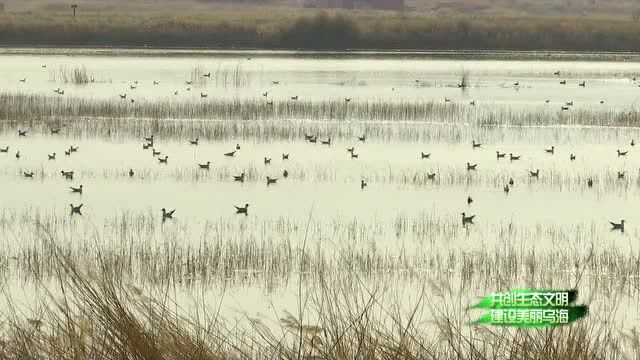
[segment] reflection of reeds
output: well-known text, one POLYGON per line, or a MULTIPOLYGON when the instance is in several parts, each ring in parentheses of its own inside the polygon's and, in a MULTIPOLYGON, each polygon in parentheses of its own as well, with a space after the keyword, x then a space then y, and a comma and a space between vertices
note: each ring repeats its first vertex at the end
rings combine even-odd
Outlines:
MULTIPOLYGON (((101 100, 6 93, 1 93, 0 100, 4 105, 0 108, 0 118, 2 119, 34 124, 44 120, 49 121, 53 119, 67 120, 76 117, 102 118, 111 120, 136 118, 142 121, 127 121, 129 127, 134 126, 138 127, 149 125, 143 120, 158 119, 278 120, 312 120, 333 121, 356 120, 361 121, 420 122, 460 124, 471 124, 481 126, 547 126, 570 125, 599 126, 636 126, 639 117, 637 112, 626 112, 610 110, 575 110, 568 112, 515 111, 502 108, 487 108, 476 111, 465 104, 450 104, 428 101, 389 101, 381 100, 345 102, 341 99, 310 101, 274 100, 272 107, 259 99, 222 99, 213 97, 205 101, 138 101, 133 103, 116 100, 101 100)), ((157 124, 160 128, 164 124, 157 124)), ((382 124, 375 124, 374 128, 382 124)))
POLYGON ((49 74, 50 80, 56 82, 69 83, 77 85, 83 85, 93 81, 93 77, 88 74, 85 66, 77 67, 70 69, 65 66, 61 66, 56 70, 50 70, 49 74))
MULTIPOLYGON (((111 353, 116 358, 171 359, 185 358, 185 354, 198 354, 189 358, 204 359, 252 358, 322 359, 418 359, 427 354, 434 359, 530 359, 529 354, 540 360, 625 358, 638 352, 638 334, 634 331, 621 334, 615 317, 620 299, 611 297, 606 307, 573 325, 541 330, 516 331, 512 329, 477 327, 471 333, 467 324, 475 315, 465 311, 464 299, 470 290, 463 280, 460 285, 451 284, 451 277, 434 275, 421 278, 419 283, 404 287, 392 278, 381 275, 373 279, 364 276, 348 264, 346 271, 337 273, 323 272, 313 282, 301 275, 300 281, 308 285, 298 287, 298 304, 281 312, 274 308, 280 324, 273 329, 262 316, 244 315, 240 321, 229 318, 217 307, 223 303, 225 291, 215 293, 215 302, 204 301, 190 311, 178 303, 171 283, 142 284, 122 277, 104 256, 94 258, 89 269, 65 252, 50 234, 41 242, 60 281, 42 282, 41 287, 46 289, 42 306, 28 311, 16 307, 10 295, 2 314, 7 321, 0 354, 3 358, 37 359, 44 358, 67 359, 97 359, 111 353), (596 314, 609 317, 603 322, 596 314)), ((507 286, 499 276, 491 283, 499 289, 507 286)), ((580 263, 575 264, 576 271, 585 271, 580 263)), ((557 287, 559 280, 554 280, 552 287, 557 287)))
POLYGON ((225 282, 237 285, 266 285, 287 281, 299 270, 312 277, 348 270, 375 277, 384 274, 406 280, 419 278, 426 273, 473 279, 480 290, 493 289, 491 279, 500 278, 503 286, 517 285, 523 278, 538 287, 553 287, 556 280, 575 281, 579 275, 574 268, 578 263, 585 271, 583 281, 594 286, 606 286, 598 282, 603 274, 621 281, 620 286, 634 292, 640 281, 637 275, 638 254, 599 244, 602 234, 599 224, 589 223, 575 226, 557 225, 518 225, 510 222, 491 225, 477 224, 471 234, 457 220, 426 214, 410 217, 400 214, 391 223, 379 223, 375 226, 355 219, 316 220, 306 233, 305 220, 282 218, 272 220, 221 218, 207 221, 200 231, 188 224, 176 223, 162 225, 154 212, 125 212, 105 219, 101 227, 81 226, 67 215, 35 210, 20 211, 4 210, 0 213, 0 231, 5 239, 20 238, 20 246, 4 246, 0 252, 0 264, 11 264, 0 268, 0 274, 20 277, 24 281, 44 280, 58 277, 56 259, 51 247, 40 241, 40 233, 34 224, 40 224, 55 239, 57 248, 79 267, 89 269, 94 266, 95 259, 101 259, 113 274, 150 284, 174 283, 192 286, 225 282), (309 244, 304 255, 299 252, 299 239, 307 235, 309 244), (541 240, 558 245, 550 249, 538 245, 541 240))

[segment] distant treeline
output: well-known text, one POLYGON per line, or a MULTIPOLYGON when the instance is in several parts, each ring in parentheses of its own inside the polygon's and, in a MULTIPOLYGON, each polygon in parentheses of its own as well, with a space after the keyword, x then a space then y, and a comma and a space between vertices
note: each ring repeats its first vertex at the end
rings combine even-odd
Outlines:
POLYGON ((254 13, 217 13, 213 15, 136 16, 109 14, 84 14, 75 21, 68 15, 58 15, 26 13, 0 15, 0 46, 32 46, 37 45, 60 46, 103 46, 225 48, 302 49, 315 50, 372 49, 402 49, 425 50, 456 49, 618 51, 640 51, 640 23, 622 19, 578 17, 573 18, 543 17, 436 16, 407 13, 378 13, 374 12, 278 14, 263 11, 254 13))

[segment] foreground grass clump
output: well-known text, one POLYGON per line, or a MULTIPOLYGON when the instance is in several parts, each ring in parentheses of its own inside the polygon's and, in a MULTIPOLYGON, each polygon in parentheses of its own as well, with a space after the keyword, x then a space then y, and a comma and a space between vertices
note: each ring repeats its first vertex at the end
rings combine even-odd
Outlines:
POLYGON ((564 17, 504 16, 475 16, 410 12, 385 12, 365 11, 338 13, 303 11, 299 8, 249 8, 242 9, 225 8, 216 12, 132 15, 120 13, 82 13, 75 22, 70 21, 68 13, 6 13, 0 15, 0 45, 139 46, 228 48, 242 47, 276 49, 481 49, 526 50, 639 51, 640 45, 636 39, 640 23, 613 17, 586 17, 574 16, 564 17))
POLYGON ((59 273, 59 282, 47 288, 43 307, 32 315, 9 306, 2 309, 2 322, 0 357, 10 359, 253 359, 269 358, 290 359, 536 359, 627 359, 638 352, 638 334, 622 335, 613 325, 590 317, 570 326, 547 329, 527 329, 521 330, 480 327, 474 328, 465 324, 469 319, 458 299, 464 289, 456 290, 446 283, 429 282, 418 286, 418 296, 408 306, 394 305, 393 298, 400 300, 401 294, 391 294, 385 281, 363 281, 356 272, 327 273, 320 277, 316 286, 307 287, 303 275, 299 275, 298 304, 276 316, 280 319, 275 327, 260 319, 246 315, 246 321, 228 320, 216 304, 224 298, 224 292, 211 303, 198 305, 196 310, 185 310, 171 298, 172 288, 160 289, 128 284, 109 270, 99 258, 90 272, 81 272, 76 264, 55 247, 53 238, 47 242, 59 273))

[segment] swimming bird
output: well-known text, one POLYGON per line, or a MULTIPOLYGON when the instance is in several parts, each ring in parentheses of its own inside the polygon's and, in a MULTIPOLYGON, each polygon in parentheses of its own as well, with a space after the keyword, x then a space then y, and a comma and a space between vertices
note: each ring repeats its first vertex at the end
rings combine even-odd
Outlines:
POLYGON ((471 101, 468 103, 472 106, 475 106, 476 104, 475 100, 471 101))
POLYGON ((120 98, 122 99, 126 99, 127 98, 127 94, 119 94, 120 98))
POLYGON ((286 154, 283 153, 282 156, 282 160, 287 160, 289 159, 289 155, 288 153, 286 154))
POLYGON ((310 143, 317 143, 317 136, 314 137, 310 139, 309 140, 310 143))
POLYGON ((72 171, 66 171, 62 170, 61 173, 65 178, 65 179, 72 180, 73 180, 74 172, 72 171))
POLYGON ((604 100, 600 100, 600 104, 604 104, 604 100))
POLYGON ((574 105, 574 101, 569 101, 571 102, 565 102, 565 105, 569 106, 573 106, 574 105))
POLYGON ((511 187, 512 186, 514 185, 514 181, 513 178, 510 178, 508 183, 511 187))
POLYGON ((561 106, 561 111, 564 111, 569 110, 569 107, 561 106))
POLYGON ((429 159, 431 154, 431 153, 426 154, 423 152, 421 152, 421 159, 429 159))
POLYGON ((147 137, 143 137, 143 141, 144 140, 148 142, 153 142, 154 140, 154 135, 152 134, 151 136, 147 137))
POLYGON ((18 136, 21 137, 25 137, 27 133, 27 130, 18 130, 18 136))
POLYGON ((273 101, 267 101, 266 104, 268 106, 273 106, 273 101))
POLYGON ((545 103, 549 103, 550 101, 550 99, 545 99, 545 103))
POLYGON ((52 91, 55 93, 58 93, 62 90, 60 88, 58 88, 52 91))
POLYGON ((555 70, 554 75, 560 75, 560 71, 556 71, 555 70))
POLYGON ((619 179, 623 179, 625 177, 626 171, 622 172, 618 171, 617 174, 617 178, 619 179))
POLYGON ((483 145, 480 143, 476 143, 474 139, 472 142, 472 147, 473 149, 481 147, 483 145))
POLYGON ((160 158, 158 158, 159 163, 162 163, 167 164, 168 162, 168 157, 166 154, 164 159, 160 158))
POLYGON ((283 177, 286 178, 287 178, 289 174, 287 170, 285 169, 283 172, 283 177))
POLYGON ((508 194, 510 190, 509 185, 505 185, 503 189, 504 193, 507 194, 508 194))
POLYGON ((190 87, 188 87, 184 90, 189 91, 191 90, 190 87))
POLYGON ((175 90, 174 93, 174 95, 178 95, 178 90, 175 90))
POLYGON ((610 221, 611 227, 612 225, 612 230, 619 230, 622 232, 624 232, 624 228, 625 220, 621 220, 621 222, 619 223, 615 223, 610 221))
POLYGON ((162 213, 162 219, 163 221, 167 219, 173 219, 173 217, 172 217, 176 210, 174 209, 170 211, 166 211, 166 209, 164 208, 161 209, 162 213))
POLYGON ((445 103, 449 102, 452 100, 449 98, 445 97, 445 103))
POLYGON ((531 171, 529 171, 530 174, 530 178, 531 177, 539 178, 539 169, 535 169, 537 170, 535 172, 531 171))
POLYGON ((345 98, 346 99, 344 99, 346 103, 347 101, 347 103, 351 101, 351 98, 345 98))
POLYGON ((133 177, 134 175, 134 171, 131 169, 130 169, 128 174, 129 174, 130 177, 133 177))
POLYGON ((365 188, 368 184, 366 183, 364 179, 361 179, 361 190, 365 188))
POLYGON ((130 85, 130 89, 132 90, 137 88, 138 87, 134 85, 130 85))
POLYGON ((156 151, 153 147, 152 149, 152 156, 156 156, 161 154, 161 152, 160 151, 156 151))
POLYGON ((325 145, 329 145, 330 147, 331 143, 331 138, 329 138, 325 141, 321 141, 321 144, 325 145))
POLYGON ((237 176, 235 175, 233 176, 234 180, 234 181, 239 182, 244 182, 245 177, 245 173, 244 171, 240 174, 242 175, 237 176))
POLYGON ((139 82, 140 81, 136 80, 133 82, 137 85, 139 82))
POLYGON ((519 80, 518 82, 516 82, 512 85, 516 86, 519 86, 519 80))
POLYGON ((347 152, 353 153, 355 148, 353 147, 349 148, 347 148, 347 152))
POLYGON ((196 140, 189 140, 189 143, 192 145, 198 145, 199 138, 194 139, 196 140))
POLYGON ((235 149, 237 150, 241 150, 239 149, 241 148, 239 144, 236 144, 236 145, 235 149))
POLYGON ((72 204, 70 204, 71 213, 69 214, 73 215, 75 214, 82 215, 81 210, 83 204, 77 205, 79 206, 75 206, 72 204))
POLYGON ((364 135, 360 136, 362 137, 357 137, 359 141, 363 142, 363 144, 366 140, 366 136, 364 135))
POLYGON ((192 81, 185 81, 186 86, 187 85, 191 85, 192 83, 192 81))
POLYGON ((211 73, 209 72, 205 74, 203 74, 203 77, 211 77, 211 73))
POLYGON ((357 154, 352 152, 351 155, 351 159, 353 159, 358 158, 359 154, 357 154))
POLYGON ((623 151, 617 150, 617 156, 625 156, 627 155, 628 151, 623 151))
POLYGON ((200 96, 202 97, 200 98, 206 98, 208 95, 204 93, 201 92, 200 96))
POLYGON ((245 204, 245 206, 243 207, 234 206, 236 210, 236 214, 245 214, 246 217, 248 214, 248 210, 249 204, 245 204))
POLYGON ((262 94, 263 97, 267 97, 268 95, 268 91, 266 91, 263 93, 262 94))
POLYGON ((19 81, 25 83, 26 82, 26 78, 21 78, 23 79, 19 79, 19 81))
POLYGON ((153 85, 158 85, 159 83, 159 81, 153 81, 153 85))
POLYGON ((574 161, 576 158, 576 157, 574 154, 570 154, 570 161, 574 161))
POLYGON ((586 86, 586 82, 584 81, 578 84, 580 87, 585 87, 586 86))
POLYGON ((475 217, 475 215, 467 216, 466 215, 464 211, 462 214, 461 212, 462 218, 462 225, 464 226, 467 224, 473 224, 473 220, 475 217))
POLYGON ((18 150, 15 155, 16 159, 19 159, 20 157, 20 153, 18 150))
POLYGON ((7 146, 3 149, 0 148, 0 152, 4 153, 8 153, 9 147, 10 146, 7 146))
POLYGON ((83 192, 83 185, 78 186, 80 187, 75 188, 70 186, 69 188, 70 188, 72 193, 78 193, 82 194, 83 192))
POLYGON ((559 84, 566 85, 566 80, 563 80, 559 82, 561 83, 559 84))
POLYGON ((468 161, 467 164, 467 169, 468 171, 473 170, 475 171, 477 166, 477 164, 471 165, 468 161))
POLYGON ((472 202, 473 204, 473 200, 469 195, 467 199, 467 204, 470 205, 471 205, 472 202))
POLYGON ((314 138, 314 135, 313 134, 309 134, 305 133, 303 134, 306 142, 307 141, 308 141, 314 138))
POLYGON ((590 189, 593 185, 593 181, 592 178, 588 178, 587 184, 589 188, 590 186, 590 189))
POLYGON ((555 149, 553 145, 550 149, 545 149, 546 154, 547 153, 554 154, 555 149))
POLYGON ((267 185, 273 184, 277 184, 276 183, 278 179, 279 178, 271 178, 268 176, 266 177, 267 181, 267 185))
POLYGON ((224 156, 231 157, 233 157, 236 151, 235 150, 231 152, 229 152, 224 154, 224 156))
POLYGON ((32 171, 30 172, 23 172, 23 176, 29 178, 33 178, 34 176, 34 172, 32 171))
POLYGON ((132 97, 130 100, 131 103, 134 103, 135 101, 132 97))
POLYGON ((506 154, 507 153, 502 153, 502 154, 498 151, 496 151, 496 153, 497 159, 504 158, 506 154))
POLYGON ((435 172, 430 174, 428 172, 427 175, 427 179, 429 180, 433 180, 431 181, 435 180, 436 173, 435 172))
POLYGON ((294 96, 291 96, 291 100, 298 100, 298 95, 294 96))
POLYGON ((265 166, 266 164, 270 164, 271 162, 271 158, 264 157, 264 162, 265 166))
POLYGON ((74 153, 72 152, 77 152, 79 149, 79 147, 75 147, 71 146, 70 145, 69 152, 74 153))
POLYGON ((49 155, 48 153, 48 160, 55 160, 56 156, 56 155, 55 151, 54 153, 49 155))
POLYGON ((209 170, 210 168, 210 161, 206 161, 208 162, 205 164, 198 164, 198 165, 200 169, 204 169, 209 170))
POLYGON ((509 153, 510 157, 510 161, 520 160, 521 156, 515 156, 511 153, 509 153))
POLYGON ((45 68, 48 66, 45 64, 44 64, 40 67, 45 68))
POLYGON ((278 80, 274 80, 273 82, 272 80, 272 84, 277 85, 279 84, 279 81, 278 80))
POLYGON ((50 134, 54 135, 59 133, 60 129, 59 128, 55 129, 54 128, 50 128, 50 134))

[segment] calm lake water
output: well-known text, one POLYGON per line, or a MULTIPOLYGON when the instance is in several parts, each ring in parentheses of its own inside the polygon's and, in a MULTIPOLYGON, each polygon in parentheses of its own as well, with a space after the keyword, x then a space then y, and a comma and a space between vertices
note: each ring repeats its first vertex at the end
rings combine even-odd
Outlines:
MULTIPOLYGON (((638 129, 558 127, 487 130, 463 124, 440 125, 396 123, 384 126, 408 126, 442 132, 438 142, 404 141, 398 136, 361 142, 354 137, 339 136, 329 146, 303 141, 268 141, 255 135, 218 142, 202 138, 198 146, 190 145, 187 138, 156 138, 154 148, 170 158, 167 164, 159 163, 138 133, 126 133, 116 138, 92 135, 74 137, 66 127, 53 136, 44 128, 32 127, 25 138, 16 134, 24 125, 7 126, 0 136, 0 148, 9 147, 8 153, 0 153, 0 180, 4 188, 0 201, 0 225, 5 255, 19 257, 25 246, 39 242, 34 221, 45 219, 60 241, 69 244, 94 235, 105 248, 123 246, 116 240, 169 242, 179 240, 181 247, 211 241, 269 241, 277 245, 288 241, 298 248, 307 235, 309 244, 336 256, 347 246, 394 258, 411 251, 415 257, 484 251, 511 245, 521 254, 532 251, 584 254, 591 245, 601 251, 617 251, 630 257, 638 256, 640 213, 636 205, 639 189, 639 153, 630 140, 640 140, 638 129), (153 224, 133 235, 112 224, 131 222, 133 229, 141 218, 153 224), (162 223, 161 208, 176 209, 175 218, 162 223), (625 232, 611 231, 610 221, 626 220, 625 232), (250 204, 248 216, 236 215, 234 206, 250 204), (69 204, 82 204, 82 216, 70 215, 69 204), (475 216, 474 223, 462 228, 462 212, 475 216), (470 136, 476 132, 483 147, 473 149, 470 136), (249 175, 243 184, 232 179, 244 171, 249 175), (64 180, 60 171, 74 171, 74 180, 64 180), (223 156, 238 144, 242 147, 234 157, 223 156), (69 186, 83 185, 83 194, 71 193, 69 186), (346 148, 354 146, 360 157, 352 159, 346 148), (63 153, 72 145, 80 149, 68 157, 63 153), (508 194, 503 191, 510 177, 515 181, 508 194), (266 176, 278 178, 277 184, 267 185, 266 176), (468 171, 466 163, 478 164, 476 171, 468 171), (496 159, 496 150, 506 154, 507 159, 496 159), (523 157, 509 162, 509 152, 523 157), (587 187, 587 178, 594 178, 594 187, 587 187), (197 166, 210 161, 209 171, 197 166), (618 156, 616 150, 628 151, 626 156, 618 156), (554 155, 544 151, 555 145, 554 155), (538 179, 529 175, 539 168, 538 179), (34 171, 33 179, 22 174, 34 171), (425 176, 435 172, 433 182, 425 176), (421 152, 432 154, 422 160, 421 152), (55 152, 55 161, 46 157, 55 152)), ((613 113, 635 111, 640 90, 633 78, 640 73, 640 61, 502 60, 431 57, 418 58, 399 55, 341 57, 262 52, 257 54, 237 52, 219 53, 116 54, 72 51, 68 54, 6 50, 0 54, 0 92, 72 97, 98 101, 119 99, 119 95, 148 102, 170 102, 179 99, 265 99, 287 99, 294 96, 313 101, 339 99, 391 101, 477 102, 476 107, 546 114, 573 100, 573 109, 613 113), (63 72, 83 67, 93 83, 78 85, 64 82, 63 72), (457 86, 463 73, 468 73, 470 86, 463 90, 457 86), (60 87, 65 95, 52 92, 60 87)), ((227 307, 231 311, 267 313, 274 296, 285 310, 295 305, 295 286, 285 285, 274 289, 237 285, 227 307)), ((496 289, 489 285, 469 289, 469 300, 496 289)), ((588 292, 591 285, 588 279, 580 288, 588 292)), ((637 312, 630 299, 624 306, 637 312)), ((347 121, 329 126, 354 126, 347 121)), ((398 286, 411 288, 413 279, 398 286)), ((558 285, 571 286, 571 279, 558 285)), ((189 288, 180 296, 189 297, 189 288)), ((522 278, 512 284, 522 286, 522 278)))

